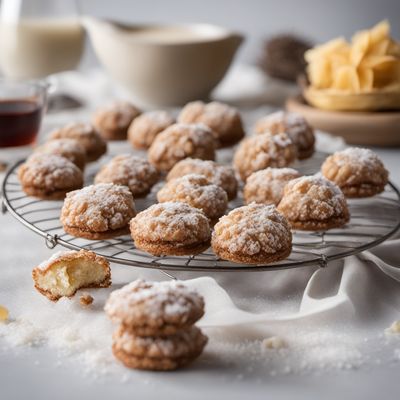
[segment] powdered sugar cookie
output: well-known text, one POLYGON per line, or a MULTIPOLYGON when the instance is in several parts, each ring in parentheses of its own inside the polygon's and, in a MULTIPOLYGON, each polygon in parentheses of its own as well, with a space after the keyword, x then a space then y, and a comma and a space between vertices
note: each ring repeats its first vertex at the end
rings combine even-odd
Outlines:
POLYGON ((238 263, 257 264, 265 264, 284 259, 290 254, 292 246, 292 236, 289 225, 284 216, 279 213, 273 205, 253 204, 234 209, 227 215, 221 218, 214 228, 211 245, 214 251, 220 258, 238 263))
POLYGON ((105 306, 105 310, 110 319, 114 322, 122 325, 126 331, 128 330, 137 336, 166 336, 175 334, 180 331, 189 329, 195 322, 203 316, 204 312, 204 300, 198 293, 190 289, 179 282, 174 281, 156 282, 149 282, 139 279, 110 294, 105 306))
POLYGON ((202 211, 185 203, 179 202, 166 202, 164 203, 156 204, 141 212, 134 218, 130 221, 130 231, 136 247, 147 252, 157 256, 166 255, 188 255, 197 254, 208 248, 211 235, 209 223, 208 219, 202 211))
POLYGON ((27 195, 37 197, 46 200, 62 200, 68 192, 82 187, 83 183, 83 177, 82 172, 77 166, 67 159, 58 155, 48 154, 33 154, 18 168, 18 176, 23 190, 27 195))
POLYGON ((127 187, 108 183, 101 183, 95 185, 87 186, 82 189, 68 193, 65 199, 61 212, 61 221, 65 231, 73 236, 89 239, 104 239, 121 235, 129 232, 129 221, 136 215, 134 201, 131 193, 127 187))
POLYGON ((321 167, 321 171, 324 176, 338 186, 347 197, 368 197, 382 192, 388 182, 388 173, 379 157, 371 150, 363 148, 357 148, 353 147, 342 151, 337 152, 327 158, 321 167))
POLYGON ((213 220, 223 215, 227 207, 228 201, 227 194, 220 186, 210 183, 204 175, 194 174, 190 174, 179 178, 171 180, 157 193, 157 198, 160 203, 165 202, 181 202, 189 204, 191 206, 202 210, 209 219, 213 220))
POLYGON ((278 210, 285 216, 293 228, 303 230, 324 230, 342 226, 348 221, 350 216, 346 200, 341 190, 332 182, 320 176, 305 176, 289 181, 284 188, 284 194, 281 201, 278 206, 278 210))

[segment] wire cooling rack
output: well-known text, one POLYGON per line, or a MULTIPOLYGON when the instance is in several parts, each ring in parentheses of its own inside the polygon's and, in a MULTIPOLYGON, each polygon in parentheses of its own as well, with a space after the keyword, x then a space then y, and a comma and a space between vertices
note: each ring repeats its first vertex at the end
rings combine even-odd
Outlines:
MULTIPOLYGON (((249 271, 261 271, 292 268, 313 265, 326 266, 329 261, 357 254, 386 240, 400 228, 400 192, 391 182, 387 185, 384 192, 371 198, 348 200, 351 218, 347 225, 339 229, 333 229, 323 232, 313 232, 297 231, 293 232, 293 248, 289 257, 283 261, 265 265, 247 265, 234 263, 220 259, 210 249, 198 255, 192 256, 168 256, 156 257, 137 249, 129 235, 107 240, 92 241, 74 237, 64 232, 59 219, 62 201, 45 201, 26 196, 22 189, 17 177, 17 168, 24 161, 20 161, 7 172, 2 185, 3 212, 9 211, 18 221, 44 238, 47 246, 52 249, 58 245, 75 250, 84 249, 91 250, 113 262, 138 267, 157 269, 163 271, 197 271, 202 272, 249 271)), ((318 153, 311 159, 294 166, 304 174, 310 174, 317 171, 326 154, 318 153)), ((157 188, 146 199, 135 201, 139 211, 156 202, 155 195, 157 188)), ((231 208, 239 206, 243 203, 239 198, 230 204, 231 208)), ((89 184, 93 178, 93 170, 88 172, 86 180, 89 184)))

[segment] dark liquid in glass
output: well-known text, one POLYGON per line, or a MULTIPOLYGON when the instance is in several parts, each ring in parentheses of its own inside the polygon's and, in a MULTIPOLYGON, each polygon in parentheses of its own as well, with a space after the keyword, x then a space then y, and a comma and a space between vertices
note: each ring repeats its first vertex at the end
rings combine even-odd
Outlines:
POLYGON ((29 100, 0 100, 0 147, 8 147, 29 145, 34 142, 39 130, 41 118, 41 107, 37 102, 29 100))

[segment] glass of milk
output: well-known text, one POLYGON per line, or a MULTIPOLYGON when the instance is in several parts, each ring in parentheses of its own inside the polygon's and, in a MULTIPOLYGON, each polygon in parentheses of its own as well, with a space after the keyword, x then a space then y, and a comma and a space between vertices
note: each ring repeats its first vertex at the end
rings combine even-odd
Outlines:
POLYGON ((84 31, 79 20, 77 2, 72 0, 2 0, 0 11, 0 68, 6 77, 19 80, 24 79, 43 78, 61 72, 75 69, 79 63, 84 47, 84 31))

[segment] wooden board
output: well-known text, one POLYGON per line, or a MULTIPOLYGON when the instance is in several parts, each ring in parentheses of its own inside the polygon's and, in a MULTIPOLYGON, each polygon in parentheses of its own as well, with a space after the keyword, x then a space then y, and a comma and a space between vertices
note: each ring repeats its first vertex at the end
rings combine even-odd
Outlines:
POLYGON ((304 116, 314 128, 342 137, 349 144, 372 146, 400 147, 400 111, 372 112, 345 112, 321 110, 308 105, 301 96, 297 96, 288 99, 286 103, 286 110, 296 112, 304 116))

